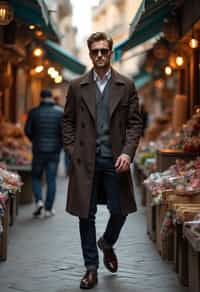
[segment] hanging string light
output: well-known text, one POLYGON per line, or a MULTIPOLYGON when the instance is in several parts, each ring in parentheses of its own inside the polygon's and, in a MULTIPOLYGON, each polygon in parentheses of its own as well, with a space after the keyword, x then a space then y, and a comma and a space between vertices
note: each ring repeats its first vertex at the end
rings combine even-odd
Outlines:
POLYGON ((34 30, 35 29, 35 25, 34 24, 30 24, 29 27, 30 30, 34 30))
POLYGON ((194 36, 194 30, 192 27, 192 36, 189 42, 189 44, 190 48, 194 49, 198 48, 198 41, 194 36))
POLYGON ((55 77, 54 81, 56 81, 54 82, 58 84, 61 83, 63 81, 63 77, 61 75, 57 75, 59 76, 55 77))
POLYGON ((33 55, 36 57, 41 57, 44 53, 43 49, 38 47, 33 50, 33 55))
POLYGON ((44 70, 44 66, 42 65, 40 65, 36 67, 35 70, 36 73, 40 73, 44 70))
POLYGON ((164 70, 166 75, 170 76, 172 73, 172 68, 168 65, 167 65, 164 70))
POLYGON ((176 62, 177 66, 181 67, 182 65, 183 67, 184 61, 184 60, 182 56, 180 55, 179 54, 176 58, 176 62))

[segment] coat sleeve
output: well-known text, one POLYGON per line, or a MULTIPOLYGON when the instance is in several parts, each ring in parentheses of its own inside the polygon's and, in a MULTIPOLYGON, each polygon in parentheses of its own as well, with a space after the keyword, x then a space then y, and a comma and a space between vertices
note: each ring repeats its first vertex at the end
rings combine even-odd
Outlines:
POLYGON ((25 134, 30 140, 31 142, 33 138, 33 113, 31 110, 28 115, 28 117, 24 128, 25 134))
POLYGON ((68 93, 66 98, 66 102, 64 111, 63 124, 63 143, 65 152, 68 152, 71 156, 73 153, 74 143, 75 139, 76 123, 76 108, 75 97, 73 93, 72 86, 70 83, 68 93))
POLYGON ((122 150, 122 153, 128 154, 132 161, 134 157, 139 141, 140 137, 142 133, 142 120, 139 108, 138 96, 134 85, 132 84, 130 85, 129 94, 129 98, 128 117, 126 131, 126 137, 124 146, 122 150))

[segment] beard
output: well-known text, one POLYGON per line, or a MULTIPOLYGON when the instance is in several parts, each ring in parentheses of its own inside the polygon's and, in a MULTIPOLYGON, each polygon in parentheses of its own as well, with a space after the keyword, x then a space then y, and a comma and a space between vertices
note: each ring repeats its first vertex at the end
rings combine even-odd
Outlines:
POLYGON ((110 61, 99 59, 94 62, 94 66, 97 68, 106 68, 110 66, 110 61))

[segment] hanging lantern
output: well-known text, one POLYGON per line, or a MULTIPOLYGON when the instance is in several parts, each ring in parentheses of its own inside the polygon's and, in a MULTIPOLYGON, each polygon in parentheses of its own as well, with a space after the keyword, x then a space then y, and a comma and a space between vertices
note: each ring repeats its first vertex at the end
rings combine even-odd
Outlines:
POLYGON ((189 42, 189 44, 190 48, 194 49, 198 48, 198 40, 196 38, 192 37, 189 42))
POLYGON ((14 16, 13 10, 12 5, 11 7, 7 1, 0 1, 0 25, 7 25, 13 20, 14 16))
POLYGON ((179 51, 181 50, 174 52, 173 51, 170 55, 169 60, 169 64, 172 68, 173 69, 183 69, 185 65, 186 61, 186 55, 182 52, 179 51))
POLYGON ((199 41, 198 40, 195 36, 196 33, 194 29, 194 25, 192 28, 192 33, 191 38, 188 43, 189 47, 193 49, 197 49, 199 45, 199 41))

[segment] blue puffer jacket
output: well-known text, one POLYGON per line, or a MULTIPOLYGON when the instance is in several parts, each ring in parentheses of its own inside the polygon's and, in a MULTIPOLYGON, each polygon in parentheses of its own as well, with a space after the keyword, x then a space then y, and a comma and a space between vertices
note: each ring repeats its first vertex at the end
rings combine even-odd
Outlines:
POLYGON ((59 153, 62 147, 62 125, 64 110, 59 106, 55 105, 54 101, 48 98, 49 99, 43 99, 41 103, 38 107, 34 108, 29 112, 27 121, 25 127, 25 133, 32 142, 33 153, 47 152, 50 153, 59 153))

